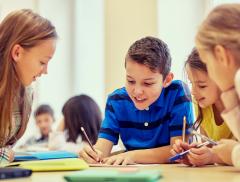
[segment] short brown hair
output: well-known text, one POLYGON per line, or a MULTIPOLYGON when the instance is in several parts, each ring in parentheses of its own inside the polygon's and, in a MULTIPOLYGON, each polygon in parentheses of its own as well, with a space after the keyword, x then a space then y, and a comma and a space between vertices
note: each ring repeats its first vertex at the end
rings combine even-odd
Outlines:
POLYGON ((155 72, 156 71, 160 72, 162 74, 164 79, 165 79, 166 75, 170 72, 171 66, 171 58, 169 50, 167 44, 161 40, 157 38, 148 36, 139 40, 138 40, 131 45, 128 51, 127 56, 128 57, 133 61, 137 62, 137 63, 145 65, 155 72))
POLYGON ((48 114, 52 116, 52 117, 54 121, 54 112, 50 105, 44 104, 41 105, 35 110, 34 115, 35 118, 40 115, 43 114, 48 114))

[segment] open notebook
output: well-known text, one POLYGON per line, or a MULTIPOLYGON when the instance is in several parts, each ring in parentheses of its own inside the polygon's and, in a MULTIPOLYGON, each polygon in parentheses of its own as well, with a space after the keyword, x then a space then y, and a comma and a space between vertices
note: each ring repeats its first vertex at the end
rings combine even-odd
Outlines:
POLYGON ((15 162, 19 161, 23 161, 40 160, 56 159, 71 158, 78 158, 77 154, 65 151, 41 151, 39 152, 17 152, 16 151, 14 160, 15 162))
POLYGON ((76 182, 80 181, 89 182, 96 182, 94 181, 101 182, 127 182, 125 181, 134 182, 157 182, 161 176, 161 171, 157 170, 141 170, 137 168, 133 168, 131 167, 127 169, 129 170, 124 169, 124 170, 113 168, 115 169, 110 169, 110 168, 107 170, 98 168, 81 171, 66 175, 63 177, 69 182, 76 182))
POLYGON ((43 160, 33 161, 15 162, 11 163, 6 166, 9 167, 19 167, 32 170, 33 171, 59 171, 76 170, 80 170, 85 169, 89 167, 87 163, 83 160, 78 158, 69 158, 67 159, 61 159, 43 160))

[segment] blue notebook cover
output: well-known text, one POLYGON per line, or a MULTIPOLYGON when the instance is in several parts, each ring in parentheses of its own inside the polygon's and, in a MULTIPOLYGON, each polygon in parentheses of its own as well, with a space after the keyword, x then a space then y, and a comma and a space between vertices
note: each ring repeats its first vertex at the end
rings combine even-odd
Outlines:
POLYGON ((71 158, 78 158, 78 156, 77 154, 65 151, 43 151, 39 152, 24 152, 16 153, 15 156, 14 160, 15 162, 20 161, 40 160, 56 159, 71 158))

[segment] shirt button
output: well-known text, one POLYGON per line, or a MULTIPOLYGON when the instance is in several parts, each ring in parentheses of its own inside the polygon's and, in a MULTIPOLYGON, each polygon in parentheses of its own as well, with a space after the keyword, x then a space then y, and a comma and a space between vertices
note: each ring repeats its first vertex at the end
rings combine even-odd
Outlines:
POLYGON ((147 122, 145 122, 144 125, 146 127, 150 124, 147 122))
POLYGON ((145 108, 146 111, 150 110, 149 109, 149 107, 145 108))

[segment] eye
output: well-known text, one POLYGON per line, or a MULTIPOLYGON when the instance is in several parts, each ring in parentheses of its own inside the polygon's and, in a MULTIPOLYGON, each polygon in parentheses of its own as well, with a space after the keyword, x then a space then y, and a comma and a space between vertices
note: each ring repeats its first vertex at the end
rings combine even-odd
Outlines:
POLYGON ((144 83, 145 86, 150 86, 154 84, 155 83, 144 83))
POLYGON ((197 86, 201 89, 203 89, 207 87, 208 86, 197 86))
POLYGON ((136 82, 132 80, 128 80, 126 81, 130 84, 134 84, 136 82))
POLYGON ((40 61, 40 65, 45 65, 47 63, 40 61))

